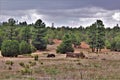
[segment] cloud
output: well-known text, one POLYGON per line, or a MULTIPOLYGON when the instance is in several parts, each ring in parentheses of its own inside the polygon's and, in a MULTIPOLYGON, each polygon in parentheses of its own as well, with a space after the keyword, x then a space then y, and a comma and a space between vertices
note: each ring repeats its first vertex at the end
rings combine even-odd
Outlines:
POLYGON ((22 17, 18 20, 23 21, 27 21, 29 23, 33 23, 38 19, 44 18, 43 17, 43 15, 39 14, 38 14, 36 10, 30 10, 26 11, 27 13, 25 15, 21 16, 22 17))
POLYGON ((46 17, 46 20, 52 21, 56 23, 60 26, 65 25, 79 27, 81 25, 85 26, 85 27, 90 25, 96 21, 97 19, 101 19, 104 23, 106 28, 107 27, 112 27, 117 24, 119 23, 120 26, 120 24, 118 20, 119 19, 120 19, 118 16, 120 15, 117 14, 116 16, 116 13, 120 13, 120 10, 108 10, 98 7, 85 7, 85 8, 65 9, 51 10, 43 11, 44 14, 49 16, 50 17, 46 17), (115 15, 115 19, 113 17, 114 13, 115 15), (117 20, 114 20, 116 19, 117 17, 117 20))
POLYGON ((16 10, 12 11, 8 10, 6 11, 2 11, 2 14, 0 14, 0 21, 5 21, 9 18, 12 17, 20 21, 27 21, 29 23, 34 23, 37 19, 41 19, 48 25, 46 26, 51 26, 51 23, 55 23, 56 28, 57 26, 61 26, 65 25, 63 26, 80 27, 78 26, 83 25, 85 27, 90 25, 96 21, 98 19, 104 20, 103 21, 105 25, 105 27, 112 27, 117 24, 119 23, 120 26, 119 20, 120 22, 120 10, 116 9, 118 10, 109 10, 98 7, 85 7, 83 8, 67 9, 55 9, 57 10, 51 9, 47 9, 49 10, 44 9, 40 9, 24 10, 16 10))
POLYGON ((36 11, 38 10, 33 10, 35 9, 31 10, 23 10, 9 11, 3 11, 4 14, 0 15, 0 21, 6 21, 10 18, 14 18, 15 20, 19 20, 19 22, 27 21, 28 24, 33 23, 38 19, 39 19, 43 18, 43 14, 42 16, 41 14, 36 11))
POLYGON ((114 20, 119 21, 120 21, 120 12, 117 12, 112 15, 112 16, 114 20))

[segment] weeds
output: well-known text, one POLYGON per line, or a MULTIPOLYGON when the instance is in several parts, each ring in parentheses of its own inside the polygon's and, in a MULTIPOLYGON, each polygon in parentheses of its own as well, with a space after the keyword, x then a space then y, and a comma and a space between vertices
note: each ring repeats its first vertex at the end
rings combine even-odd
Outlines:
POLYGON ((61 72, 57 69, 55 68, 46 68, 45 71, 47 74, 54 75, 56 75, 61 72))
POLYGON ((35 66, 36 64, 36 62, 29 61, 30 66, 35 66))
POLYGON ((19 63, 19 64, 22 68, 20 71, 22 75, 28 74, 28 75, 32 74, 33 70, 31 68, 36 65, 36 62, 29 61, 28 63, 30 64, 26 64, 22 62, 19 63))
POLYGON ((22 67, 25 67, 25 64, 22 62, 21 62, 18 64, 22 67))
POLYGON ((34 55, 34 60, 37 61, 38 61, 38 55, 34 55))
POLYGON ((28 74, 28 75, 32 74, 32 70, 29 68, 22 68, 24 69, 20 69, 22 70, 20 71, 22 75, 28 74))
POLYGON ((5 62, 5 64, 13 66, 11 65, 15 64, 13 62, 8 60, 8 61, 5 62))
POLYGON ((8 70, 12 70, 12 67, 14 63, 12 62, 14 61, 9 61, 9 60, 4 63, 7 65, 8 65, 8 70))

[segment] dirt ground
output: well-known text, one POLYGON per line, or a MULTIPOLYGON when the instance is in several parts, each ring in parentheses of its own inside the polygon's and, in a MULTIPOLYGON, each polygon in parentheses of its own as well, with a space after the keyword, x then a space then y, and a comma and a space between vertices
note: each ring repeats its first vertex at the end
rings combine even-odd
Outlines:
POLYGON ((120 52, 112 52, 108 50, 101 50, 104 52, 98 53, 94 53, 90 52, 90 49, 79 49, 81 48, 75 49, 76 54, 77 53, 82 52, 88 57, 88 59, 74 58, 66 58, 66 55, 64 54, 57 54, 55 50, 59 44, 56 44, 52 45, 48 45, 47 50, 45 51, 38 51, 34 53, 31 54, 33 55, 20 56, 17 58, 12 58, 0 57, 0 80, 120 80, 120 52), (54 58, 48 58, 46 57, 48 53, 53 53, 57 56, 54 58), (39 57, 38 61, 35 61, 33 57, 31 57, 37 54, 39 57), (24 63, 24 65, 28 65, 29 67, 24 68, 24 67, 20 65, 20 63, 24 63), (22 71, 25 70, 26 68, 26 71, 22 71), (31 65, 32 62, 32 67, 31 65), (12 62, 12 66, 11 64, 12 62))

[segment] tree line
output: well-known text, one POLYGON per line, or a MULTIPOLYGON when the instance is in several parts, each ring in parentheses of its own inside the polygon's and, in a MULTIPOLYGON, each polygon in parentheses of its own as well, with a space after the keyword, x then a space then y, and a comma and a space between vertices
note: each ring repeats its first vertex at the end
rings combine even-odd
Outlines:
MULTIPOLYGON (((92 50, 92 52, 99 52, 102 50, 100 49, 106 48, 110 49, 113 51, 120 51, 120 28, 118 24, 112 28, 108 27, 109 28, 105 28, 104 24, 102 20, 98 20, 91 25, 85 28, 86 27, 81 26, 77 28, 75 26, 74 28, 72 27, 67 26, 57 27, 57 28, 53 26, 46 26, 44 22, 40 19, 36 20, 37 21, 33 24, 27 24, 27 22, 26 21, 17 23, 19 21, 15 21, 15 19, 11 18, 9 18, 7 22, 2 22, 2 24, 0 26, 0 48, 2 52, 3 55, 5 56, 7 52, 7 56, 12 56, 9 54, 17 52, 17 54, 22 54, 29 53, 33 52, 37 50, 44 50, 47 48, 47 44, 51 44, 50 45, 54 44, 53 40, 56 39, 62 40, 63 41, 56 51, 61 53, 72 52, 74 51, 72 44, 76 47, 79 46, 82 41, 83 41, 87 42, 90 46, 92 50), (17 48, 16 46, 18 46, 18 50, 17 48), (12 48, 16 48, 15 50, 12 48), (25 47, 26 46, 28 47, 25 47)), ((16 56, 15 54, 14 56, 16 56)))

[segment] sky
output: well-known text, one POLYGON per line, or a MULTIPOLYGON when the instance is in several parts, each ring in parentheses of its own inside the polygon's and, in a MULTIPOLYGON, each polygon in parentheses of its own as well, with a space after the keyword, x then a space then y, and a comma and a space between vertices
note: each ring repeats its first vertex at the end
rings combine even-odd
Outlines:
POLYGON ((15 18, 13 19, 20 21, 18 22, 27 21, 28 24, 33 23, 38 19, 42 19, 42 20, 47 26, 51 26, 52 23, 54 23, 55 27, 66 26, 74 27, 85 26, 83 27, 89 26, 97 20, 99 19, 103 21, 106 28, 107 27, 113 27, 117 24, 119 24, 120 26, 120 0, 0 0, 0 22, 6 21, 10 18, 15 18))

